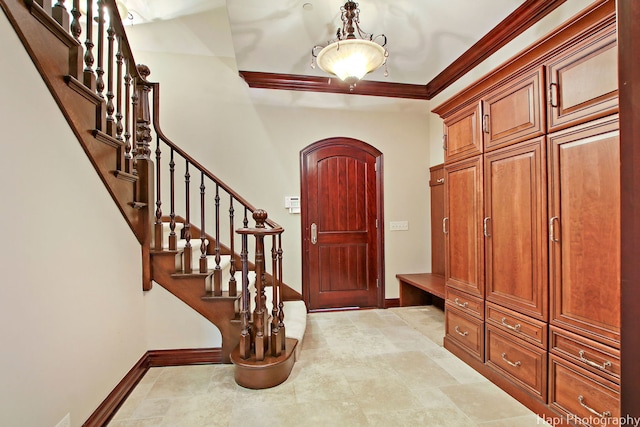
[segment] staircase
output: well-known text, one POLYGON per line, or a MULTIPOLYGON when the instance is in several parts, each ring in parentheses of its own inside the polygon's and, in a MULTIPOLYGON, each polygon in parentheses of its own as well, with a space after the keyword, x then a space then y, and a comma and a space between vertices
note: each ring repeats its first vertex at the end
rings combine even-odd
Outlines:
POLYGON ((141 246, 142 252, 142 290, 150 292, 154 283, 159 284, 218 327, 222 336, 222 362, 235 364, 235 382, 245 387, 258 389, 272 387, 283 382, 290 373, 306 327, 306 308, 300 294, 282 282, 283 254, 281 243, 282 227, 268 218, 266 211, 255 208, 162 133, 159 121, 160 85, 147 79, 151 72, 145 65, 136 65, 114 0, 100 0, 95 11, 92 0, 84 0, 86 15, 81 14, 80 0, 72 0, 69 13, 63 0, 53 5, 51 0, 0 0, 1 5, 77 138, 141 246))

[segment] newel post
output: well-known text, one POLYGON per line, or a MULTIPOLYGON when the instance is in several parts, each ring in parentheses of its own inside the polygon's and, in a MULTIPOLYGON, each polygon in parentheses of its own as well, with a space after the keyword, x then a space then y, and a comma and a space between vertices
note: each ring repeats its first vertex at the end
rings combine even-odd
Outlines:
POLYGON ((149 68, 145 65, 136 65, 138 73, 142 78, 136 78, 134 104, 135 130, 134 134, 135 146, 134 156, 135 168, 138 178, 134 205, 140 209, 138 230, 143 237, 142 241, 143 277, 143 290, 151 290, 152 277, 150 251, 153 244, 152 226, 154 217, 154 211, 152 207, 154 203, 154 166, 151 156, 150 144, 152 139, 151 132, 151 119, 149 97, 151 85, 146 79, 150 74, 149 68))

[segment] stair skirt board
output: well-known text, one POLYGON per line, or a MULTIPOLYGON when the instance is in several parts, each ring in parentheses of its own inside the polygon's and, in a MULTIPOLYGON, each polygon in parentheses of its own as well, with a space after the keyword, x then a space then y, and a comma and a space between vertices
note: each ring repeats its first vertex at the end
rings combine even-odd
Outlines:
POLYGON ((254 356, 246 360, 240 358, 238 346, 231 354, 231 360, 235 366, 235 379, 237 384, 243 387, 251 389, 265 389, 277 386, 285 381, 289 376, 293 368, 296 358, 295 353, 299 344, 296 339, 286 338, 286 350, 278 357, 268 356, 262 361, 256 361, 254 356))

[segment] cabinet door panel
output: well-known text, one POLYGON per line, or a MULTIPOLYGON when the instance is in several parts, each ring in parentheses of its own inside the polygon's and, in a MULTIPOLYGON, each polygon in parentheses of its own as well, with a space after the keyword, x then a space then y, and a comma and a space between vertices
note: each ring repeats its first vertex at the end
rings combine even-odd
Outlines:
POLYGON ((550 243, 553 266, 552 274, 551 323, 619 349, 620 323, 620 172, 619 139, 617 115, 605 120, 601 120, 554 134, 549 136, 550 178, 550 243))
POLYGON ((457 113, 444 119, 445 151, 445 163, 459 160, 480 154, 482 153, 482 139, 480 121, 480 103, 469 105, 457 113))
POLYGON ((445 230, 445 272, 446 284, 453 287, 482 298, 484 297, 484 255, 482 225, 483 199, 482 186, 482 160, 480 156, 445 166, 445 213, 446 217, 443 226, 445 230))
POLYGON ((615 26, 606 31, 595 35, 582 41, 567 51, 559 54, 557 58, 549 61, 547 70, 547 78, 549 86, 548 113, 549 132, 564 128, 617 112, 618 106, 617 53, 617 43, 615 26))
POLYGON ((497 303, 541 320, 547 320, 548 310, 547 305, 548 291, 547 268, 546 183, 544 137, 507 147, 485 155, 484 177, 485 187, 485 212, 486 290, 487 300, 497 303))
POLYGON ((541 66, 532 73, 507 84, 501 86, 488 95, 483 100, 483 128, 484 148, 485 152, 493 150, 506 145, 526 140, 543 134, 545 130, 545 117, 541 109, 544 99, 543 70, 541 66))

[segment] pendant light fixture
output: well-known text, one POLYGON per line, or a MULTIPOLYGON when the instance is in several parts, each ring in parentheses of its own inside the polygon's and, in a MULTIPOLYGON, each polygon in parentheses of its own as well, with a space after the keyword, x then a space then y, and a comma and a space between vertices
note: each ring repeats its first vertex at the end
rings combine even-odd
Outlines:
POLYGON ((311 49, 312 58, 311 67, 315 68, 316 63, 324 71, 334 75, 349 84, 352 91, 356 83, 367 74, 385 65, 385 77, 389 76, 386 67, 386 62, 389 54, 386 48, 387 39, 384 34, 375 36, 364 31, 360 28, 359 10, 358 3, 349 0, 341 8, 341 19, 343 23, 342 29, 338 28, 335 39, 331 40, 325 45, 316 45, 311 49))

